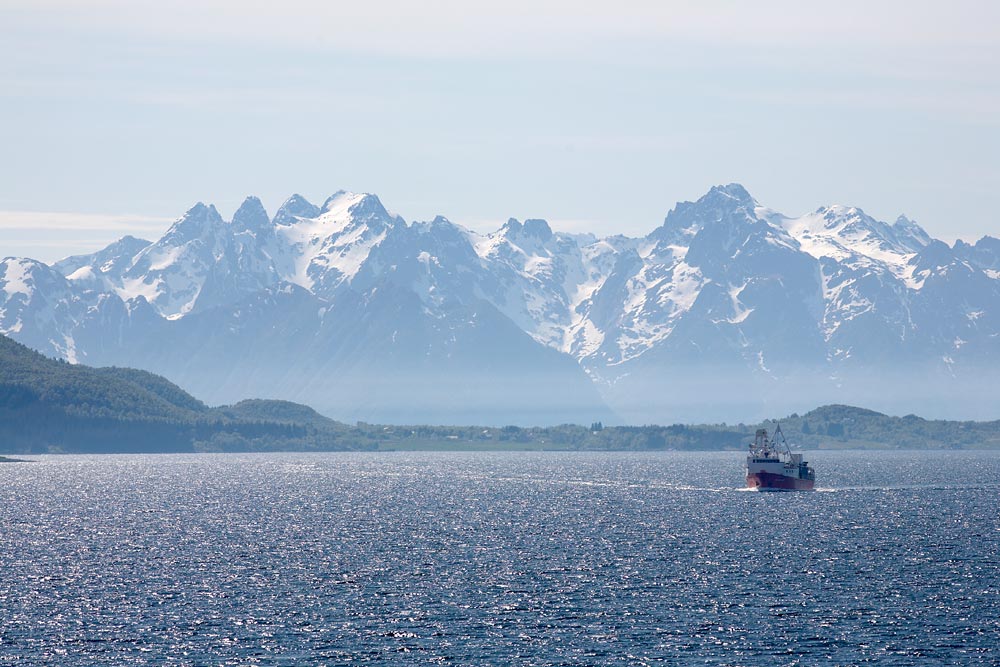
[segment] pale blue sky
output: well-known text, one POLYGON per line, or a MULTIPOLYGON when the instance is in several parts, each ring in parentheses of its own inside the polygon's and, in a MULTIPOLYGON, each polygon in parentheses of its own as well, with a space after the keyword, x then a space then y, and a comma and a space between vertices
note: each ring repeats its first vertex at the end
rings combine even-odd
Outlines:
POLYGON ((0 0, 0 255, 29 255, 45 260, 95 248, 127 232, 153 238, 195 201, 214 202, 227 217, 247 194, 259 195, 271 212, 293 191, 318 202, 337 189, 377 192, 387 207, 411 220, 441 215, 476 229, 491 229, 508 217, 547 217, 557 229, 642 235, 657 226, 676 201, 697 198, 713 184, 740 181, 764 204, 794 215, 830 203, 851 204, 889 222, 903 212, 946 240, 1000 233, 1000 8, 993 2, 785 2, 500 2, 264 2, 217 0, 198 2, 0 0))

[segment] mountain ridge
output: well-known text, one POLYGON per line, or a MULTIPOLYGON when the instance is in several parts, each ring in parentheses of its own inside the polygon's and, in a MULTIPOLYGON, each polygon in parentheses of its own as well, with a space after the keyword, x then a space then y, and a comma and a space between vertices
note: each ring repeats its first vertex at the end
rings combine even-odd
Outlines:
POLYGON ((1000 242, 986 236, 974 245, 940 243, 903 215, 891 224, 876 220, 857 207, 830 205, 794 218, 763 206, 740 184, 714 186, 697 201, 678 203, 646 237, 594 237, 554 231, 542 219, 510 220, 492 234, 479 234, 441 217, 412 224, 388 212, 376 195, 338 191, 318 206, 294 194, 269 218, 258 198, 248 197, 227 223, 212 205, 196 204, 157 242, 119 241, 90 256, 76 256, 50 266, 13 259, 0 263, 0 330, 44 352, 74 361, 136 366, 159 372, 213 402, 236 400, 239 385, 273 398, 315 402, 326 415, 411 422, 416 409, 431 411, 421 421, 532 422, 550 406, 554 421, 650 422, 674 415, 708 419, 735 414, 750 418, 781 407, 794 409, 853 397, 890 410, 984 417, 991 408, 982 391, 1000 376, 1000 242), (920 381, 948 389, 957 398, 943 406, 920 381), (338 375, 358 385, 354 393, 336 385, 338 375), (485 329, 474 324, 477 316, 494 323, 485 329), (393 378, 409 391, 391 391, 393 378), (477 408, 462 410, 461 395, 477 408), (371 381, 377 371, 388 381, 371 381))

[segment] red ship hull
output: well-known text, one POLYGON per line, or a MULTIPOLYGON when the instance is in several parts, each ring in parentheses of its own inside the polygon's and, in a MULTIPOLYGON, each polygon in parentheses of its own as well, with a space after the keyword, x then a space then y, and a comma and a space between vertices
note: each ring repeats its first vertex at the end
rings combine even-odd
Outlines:
POLYGON ((765 472, 755 472, 747 475, 747 482, 748 488, 755 489, 761 491, 796 491, 801 490, 805 491, 814 489, 814 480, 797 478, 788 476, 765 472))

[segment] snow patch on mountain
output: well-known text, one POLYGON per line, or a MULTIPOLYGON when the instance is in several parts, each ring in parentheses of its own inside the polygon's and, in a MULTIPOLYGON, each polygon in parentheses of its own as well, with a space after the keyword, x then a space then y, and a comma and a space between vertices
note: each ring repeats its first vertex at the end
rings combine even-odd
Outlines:
POLYGON ((231 231, 214 206, 207 206, 199 202, 169 228, 163 238, 140 251, 115 285, 115 290, 124 301, 142 296, 165 318, 178 318, 192 311, 213 266, 224 256, 231 231))
POLYGON ((36 263, 32 260, 7 257, 4 261, 3 267, 4 271, 2 276, 3 284, 3 289, 8 298, 18 295, 31 296, 33 290, 30 284, 32 282, 30 277, 32 266, 36 263))
POLYGON ((374 195, 340 191, 327 200, 318 216, 313 218, 295 217, 277 224, 276 234, 280 245, 272 251, 274 256, 284 259, 282 279, 311 291, 322 288, 331 289, 351 280, 357 273, 373 248, 384 241, 389 230, 396 221, 391 218, 374 195))
MULTIPOLYGON (((150 279, 144 275, 133 278, 123 279, 116 292, 123 300, 128 301, 141 297, 150 303, 155 303, 163 292, 162 279, 150 279)), ((187 312, 183 307, 177 312, 172 312, 169 308, 164 312, 160 312, 167 318, 181 316, 187 312)))
POLYGON ((754 312, 754 308, 748 307, 741 301, 740 296, 750 282, 749 280, 738 286, 734 286, 730 283, 728 291, 732 306, 733 311, 733 315, 725 320, 731 324, 738 324, 743 322, 750 314, 754 312))
MULTIPOLYGON (((870 268, 881 268, 887 270, 914 289, 919 289, 920 281, 914 280, 909 263, 916 253, 912 246, 901 242, 891 227, 870 217, 859 208, 834 205, 797 218, 791 218, 771 214, 768 219, 779 225, 797 241, 801 250, 818 259, 827 257, 843 263, 870 268)), ((907 239, 917 238, 922 231, 913 223, 907 221, 907 239)))
POLYGON ((90 266, 83 266, 66 276, 67 279, 76 282, 84 284, 99 284, 94 268, 90 266))

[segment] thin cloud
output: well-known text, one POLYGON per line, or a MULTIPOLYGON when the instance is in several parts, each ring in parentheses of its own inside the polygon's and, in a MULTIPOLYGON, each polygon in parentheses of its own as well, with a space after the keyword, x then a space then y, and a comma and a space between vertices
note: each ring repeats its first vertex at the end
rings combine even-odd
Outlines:
POLYGON ((773 47, 792 44, 808 48, 870 46, 921 48, 996 43, 1000 13, 997 5, 974 0, 957 0, 948 4, 893 0, 876 3, 859 0, 846 0, 821 6, 789 0, 767 0, 751 3, 723 2, 623 0, 613 5, 597 0, 516 0, 469 2, 438 0, 416 3, 405 0, 373 0, 363 3, 333 3, 316 0, 288 0, 282 3, 253 3, 242 0, 213 0, 162 2, 155 0, 94 0, 84 4, 74 0, 24 0, 6 11, 12 25, 159 36, 184 40, 207 39, 230 43, 268 41, 297 44, 311 48, 415 56, 445 57, 524 52, 534 54, 585 53, 598 41, 614 41, 679 39, 745 46, 773 47))
POLYGON ((126 214, 111 215, 73 212, 51 212, 0 210, 0 231, 29 231, 39 233, 47 231, 103 231, 127 233, 157 231, 162 231, 177 218, 171 218, 126 214))
POLYGON ((154 239, 162 235, 173 219, 160 217, 127 214, 111 215, 70 212, 52 212, 0 210, 0 256, 28 257, 43 262, 50 263, 70 255, 81 254, 97 251, 125 235, 154 239))

